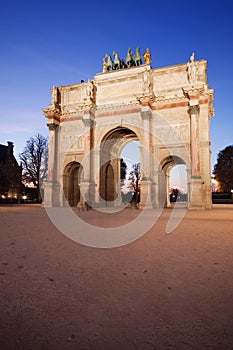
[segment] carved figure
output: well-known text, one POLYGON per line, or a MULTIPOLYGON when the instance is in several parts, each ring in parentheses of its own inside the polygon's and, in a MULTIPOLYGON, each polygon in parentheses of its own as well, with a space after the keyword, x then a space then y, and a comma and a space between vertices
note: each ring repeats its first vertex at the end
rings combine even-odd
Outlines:
POLYGON ((113 52, 114 60, 112 65, 112 69, 115 70, 120 69, 121 67, 121 61, 118 54, 114 51, 113 52))
POLYGON ((87 98, 88 96, 91 100, 93 97, 93 85, 91 80, 89 78, 86 86, 86 92, 87 98))
POLYGON ((144 92, 149 92, 150 87, 151 83, 150 79, 150 75, 149 71, 146 70, 143 75, 143 82, 142 87, 144 92))
POLYGON ((140 66, 142 63, 140 52, 140 47, 137 47, 136 50, 136 52, 134 56, 135 65, 138 66, 140 66))
POLYGON ((146 48, 146 51, 142 57, 144 59, 145 63, 146 64, 150 64, 152 60, 152 59, 149 48, 146 48))
POLYGON ((132 52, 130 48, 128 48, 127 56, 126 57, 126 61, 127 67, 130 67, 135 66, 135 62, 134 61, 132 52))
POLYGON ((106 60, 107 67, 107 71, 110 71, 112 68, 113 64, 111 56, 107 53, 105 57, 105 58, 107 61, 106 60))
POLYGON ((188 76, 189 82, 195 84, 197 82, 197 78, 198 72, 197 63, 195 61, 194 54, 193 52, 190 58, 190 62, 187 63, 188 76))
POLYGON ((102 72, 105 73, 107 72, 107 63, 104 57, 103 60, 102 72))

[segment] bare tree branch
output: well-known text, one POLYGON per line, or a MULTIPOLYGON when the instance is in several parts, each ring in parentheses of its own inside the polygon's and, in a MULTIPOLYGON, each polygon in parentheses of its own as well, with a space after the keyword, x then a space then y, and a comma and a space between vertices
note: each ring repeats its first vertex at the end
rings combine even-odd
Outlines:
POLYGON ((35 136, 30 138, 26 143, 26 147, 25 147, 23 152, 18 155, 22 163, 23 170, 22 177, 27 183, 31 182, 37 187, 38 191, 38 201, 42 200, 40 194, 40 189, 42 182, 46 179, 47 173, 48 148, 48 139, 40 134, 36 134, 35 136))

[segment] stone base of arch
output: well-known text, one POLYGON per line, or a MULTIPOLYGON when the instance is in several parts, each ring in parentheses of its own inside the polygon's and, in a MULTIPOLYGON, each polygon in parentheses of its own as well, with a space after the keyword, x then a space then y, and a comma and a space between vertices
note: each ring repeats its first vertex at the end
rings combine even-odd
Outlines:
POLYGON ((95 183, 91 180, 83 180, 79 185, 81 194, 80 199, 80 200, 77 207, 81 209, 90 208, 95 205, 95 187, 96 187, 95 183))
POLYGON ((190 196, 188 205, 188 209, 193 209, 200 210, 211 209, 212 207, 211 201, 210 203, 205 203, 205 199, 203 197, 205 193, 204 189, 203 188, 203 180, 200 178, 193 178, 191 179, 190 190, 190 196))
POLYGON ((140 193, 140 208, 145 209, 152 209, 152 202, 151 198, 152 190, 152 181, 148 179, 144 179, 146 180, 141 180, 140 185, 141 188, 140 193))
POLYGON ((60 193, 60 186, 57 182, 53 182, 47 181, 44 185, 44 199, 43 206, 46 207, 50 208, 51 207, 59 207, 60 205, 60 201, 59 197, 60 193))

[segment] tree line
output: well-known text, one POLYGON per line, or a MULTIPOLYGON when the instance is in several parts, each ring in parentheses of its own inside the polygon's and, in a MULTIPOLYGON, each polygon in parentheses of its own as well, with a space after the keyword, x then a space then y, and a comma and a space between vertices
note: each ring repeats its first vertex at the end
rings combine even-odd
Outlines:
POLYGON ((213 174, 218 183, 221 192, 229 192, 233 190, 233 145, 230 145, 225 148, 219 152, 217 158, 217 162, 214 167, 213 174))

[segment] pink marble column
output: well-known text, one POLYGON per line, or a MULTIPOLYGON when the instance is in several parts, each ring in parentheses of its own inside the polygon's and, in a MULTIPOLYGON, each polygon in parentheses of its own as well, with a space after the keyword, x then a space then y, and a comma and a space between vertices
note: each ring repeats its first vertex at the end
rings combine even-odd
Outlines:
POLYGON ((191 172, 192 178, 200 178, 200 151, 199 130, 199 112, 200 108, 199 105, 194 105, 189 107, 190 121, 190 128, 191 154, 192 174, 191 172))
POLYGON ((48 162, 48 173, 47 180, 51 182, 54 182, 56 179, 56 131, 57 125, 53 123, 49 124, 47 124, 47 125, 49 129, 49 143, 48 162))
POLYGON ((142 118, 143 134, 143 145, 141 145, 142 150, 141 169, 143 174, 143 178, 146 179, 150 179, 151 174, 150 159, 150 123, 152 115, 150 111, 142 111, 141 114, 142 118))
POLYGON ((92 177, 92 173, 91 175, 92 169, 92 159, 93 135, 93 130, 94 122, 90 119, 86 119, 82 121, 84 121, 84 124, 86 128, 86 130, 84 138, 84 158, 83 162, 84 172, 84 176, 85 180, 90 180, 92 177))

